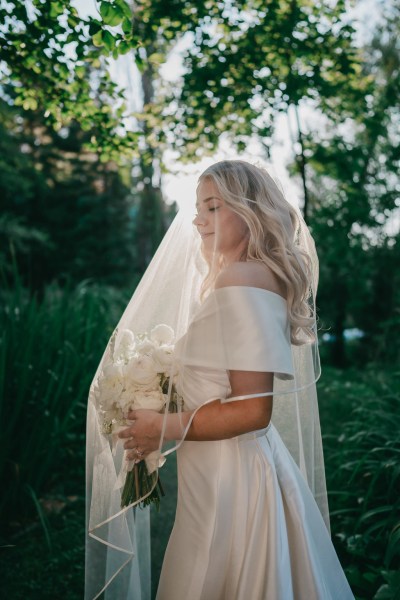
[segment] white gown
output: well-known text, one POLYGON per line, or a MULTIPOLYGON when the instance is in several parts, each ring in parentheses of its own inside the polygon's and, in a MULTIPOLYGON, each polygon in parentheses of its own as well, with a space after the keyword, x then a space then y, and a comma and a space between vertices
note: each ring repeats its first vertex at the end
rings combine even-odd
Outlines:
MULTIPOLYGON (((226 440, 207 442, 184 441, 177 452, 178 472, 178 498, 175 522, 165 555, 156 600, 345 600, 354 598, 338 559, 321 513, 306 482, 272 422, 267 429, 226 440)), ((237 316, 243 313, 246 333, 250 342, 248 349, 244 339, 227 360, 230 369, 254 370, 254 352, 260 354, 264 343, 270 346, 268 364, 276 362, 274 371, 289 376, 292 369, 286 319, 286 302, 279 295, 256 288, 232 288, 217 289, 213 294, 238 310, 234 327, 237 334, 237 316), (268 314, 266 330, 258 321, 258 308, 268 314)), ((221 335, 226 339, 227 331, 214 332, 213 345, 207 340, 204 333, 214 311, 207 299, 188 333, 192 353, 181 367, 178 388, 189 410, 199 407, 208 399, 217 398, 225 399, 231 392, 227 370, 198 366, 205 351, 213 364, 219 364, 216 354, 220 352, 221 335)), ((223 312, 224 329, 232 315, 228 309, 223 312)))

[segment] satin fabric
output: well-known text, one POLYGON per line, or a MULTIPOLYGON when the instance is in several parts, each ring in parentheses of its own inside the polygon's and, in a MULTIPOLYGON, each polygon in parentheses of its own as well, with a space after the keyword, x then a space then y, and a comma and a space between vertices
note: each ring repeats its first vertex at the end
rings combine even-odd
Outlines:
POLYGON ((276 377, 286 380, 293 380, 294 369, 290 343, 290 332, 288 324, 286 302, 280 295, 265 289, 246 286, 230 286, 214 290, 206 299, 190 324, 187 334, 178 341, 175 350, 175 355, 185 365, 232 370, 241 370, 274 372, 276 377))
MULTIPOLYGON (((156 600, 347 600, 353 597, 320 511, 303 475, 287 449, 274 425, 270 424, 266 431, 253 432, 227 440, 208 442, 184 441, 177 451, 178 471, 178 499, 175 523, 166 551, 156 600)), ((186 361, 181 364, 177 386, 184 399, 186 409, 196 409, 209 399, 218 398, 229 402, 230 387, 227 368, 270 371, 273 363, 275 372, 286 378, 292 377, 291 359, 284 299, 275 294, 256 288, 223 288, 204 304, 195 322, 201 325, 190 326, 184 342, 186 349, 186 361), (254 317, 243 329, 238 350, 236 337, 229 348, 225 345, 229 336, 229 312, 223 311, 225 323, 221 329, 212 321, 215 311, 209 306, 218 300, 218 304, 228 296, 231 305, 242 306, 246 317, 254 311, 254 317), (211 359, 209 367, 196 366, 195 354, 206 348, 211 359), (235 362, 226 363, 226 368, 211 368, 222 351, 235 362), (213 335, 215 340, 206 347, 206 338, 213 335), (265 351, 270 359, 265 361, 265 351)), ((237 320, 244 322, 239 309, 231 331, 238 331, 237 320)))

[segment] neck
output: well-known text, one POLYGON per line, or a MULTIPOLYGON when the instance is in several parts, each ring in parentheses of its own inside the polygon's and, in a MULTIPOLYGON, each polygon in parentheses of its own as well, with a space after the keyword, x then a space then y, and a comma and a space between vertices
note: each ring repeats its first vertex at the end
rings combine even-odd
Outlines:
POLYGON ((247 259, 247 254, 248 246, 247 240, 241 244, 233 250, 229 252, 222 254, 222 262, 223 268, 235 262, 245 262, 247 259))

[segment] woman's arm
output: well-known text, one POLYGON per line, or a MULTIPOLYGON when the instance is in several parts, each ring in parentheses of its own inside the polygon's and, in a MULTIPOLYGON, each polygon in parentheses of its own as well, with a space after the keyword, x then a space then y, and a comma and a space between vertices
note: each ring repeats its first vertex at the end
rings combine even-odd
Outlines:
MULTIPOLYGON (((211 441, 231 438, 241 434, 257 430, 267 426, 271 418, 273 401, 271 396, 221 403, 220 399, 206 404, 198 409, 192 421, 185 439, 191 441, 211 441)), ((131 449, 138 448, 142 451, 144 456, 158 448, 164 416, 153 411, 147 410, 136 410, 129 413, 129 418, 135 421, 132 425, 119 434, 121 438, 129 438, 125 444, 125 448, 131 449)), ((231 397, 261 393, 271 392, 273 384, 273 373, 268 373, 241 371, 230 371, 229 375, 231 390, 231 397)), ((166 427, 164 436, 166 440, 180 440, 184 430, 188 424, 194 411, 186 411, 180 414, 170 414, 166 416, 166 427)), ((136 455, 134 451, 128 458, 134 459, 136 455)))
MULTIPOLYGON (((192 422, 187 435, 185 439, 193 441, 207 441, 225 439, 266 427, 270 420, 272 412, 272 396, 267 396, 222 403, 218 400, 205 405, 198 410, 192 422)), ((232 391, 231 397, 250 395, 272 391, 273 373, 267 373, 237 371, 230 371, 229 378, 232 391)))

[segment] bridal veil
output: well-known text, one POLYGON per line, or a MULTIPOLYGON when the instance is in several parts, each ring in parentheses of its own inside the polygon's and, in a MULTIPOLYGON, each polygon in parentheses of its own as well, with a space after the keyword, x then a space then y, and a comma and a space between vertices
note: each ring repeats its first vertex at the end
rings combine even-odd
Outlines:
MULTIPOLYGON (((274 400, 272 421, 297 464, 314 495, 328 528, 329 520, 321 436, 316 389, 316 382, 320 374, 315 306, 318 278, 318 261, 312 237, 299 211, 294 225, 289 213, 289 205, 279 188, 269 175, 265 174, 268 179, 269 201, 275 209, 282 226, 300 250, 308 256, 310 267, 308 302, 313 321, 310 331, 292 344, 289 330, 285 332, 290 349, 290 354, 275 365, 276 353, 269 352, 283 329, 276 326, 274 314, 267 315, 257 303, 249 304, 246 299, 233 303, 224 294, 203 288, 211 266, 219 260, 217 255, 205 255, 198 233, 192 222, 195 214, 194 200, 180 209, 120 319, 105 350, 90 387, 87 418, 86 499, 86 566, 85 599, 92 600, 104 593, 104 597, 135 600, 148 600, 150 596, 150 508, 131 505, 121 508, 121 488, 118 483, 124 457, 122 442, 114 449, 109 435, 105 434, 96 404, 95 392, 96 384, 104 366, 128 329, 137 337, 163 323, 174 331, 176 350, 169 368, 169 386, 165 397, 167 414, 175 380, 183 363, 201 367, 228 370, 232 369, 274 372, 273 392, 266 390, 262 395, 273 395, 274 400), (239 311, 244 323, 248 321, 250 330, 258 327, 260 319, 266 322, 261 339, 250 343, 248 351, 239 341, 229 324, 235 321, 235 311, 239 311), (202 328, 204 321, 198 318, 205 310, 210 317, 201 333, 202 343, 192 348, 186 334, 189 327, 202 328), (256 353, 254 360, 248 357, 256 353)), ((166 450, 162 437, 158 448, 167 456, 184 440, 187 429, 182 424, 182 432, 174 447, 166 450)), ((229 397, 219 399, 223 402, 236 400, 229 397)), ((214 400, 204 397, 204 402, 214 400)))

